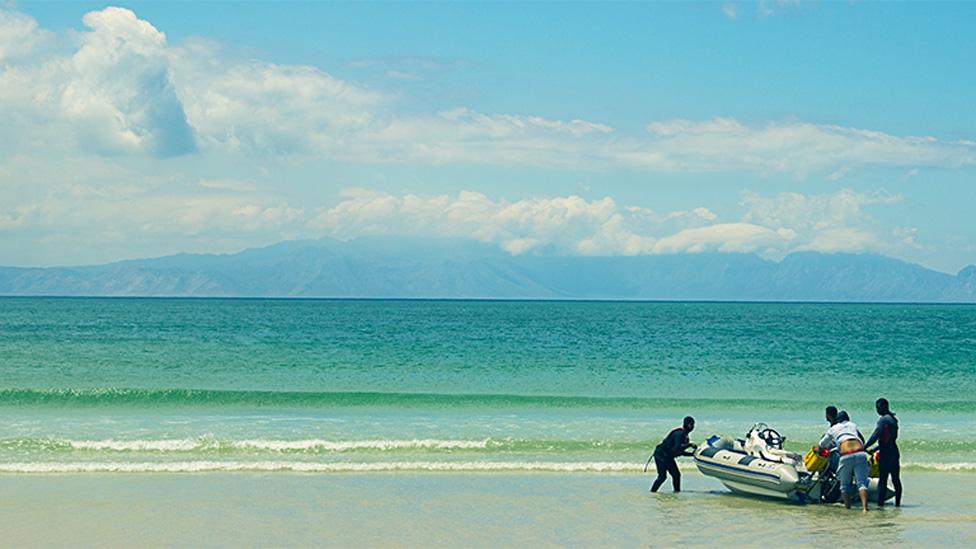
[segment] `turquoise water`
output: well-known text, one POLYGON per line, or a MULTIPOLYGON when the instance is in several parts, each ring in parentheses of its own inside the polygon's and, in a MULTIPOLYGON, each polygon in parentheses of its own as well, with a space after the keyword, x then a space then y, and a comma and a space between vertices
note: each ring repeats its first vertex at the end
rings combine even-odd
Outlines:
POLYGON ((873 399, 886 395, 902 422, 903 461, 910 468, 976 472, 976 307, 959 305, 756 304, 700 303, 2 298, 0 310, 0 472, 169 471, 639 471, 650 449, 685 413, 698 417, 697 439, 716 433, 741 434, 755 421, 765 421, 787 436, 787 445, 797 450, 809 446, 823 430, 822 409, 827 403, 848 409, 865 432, 874 427, 873 399))

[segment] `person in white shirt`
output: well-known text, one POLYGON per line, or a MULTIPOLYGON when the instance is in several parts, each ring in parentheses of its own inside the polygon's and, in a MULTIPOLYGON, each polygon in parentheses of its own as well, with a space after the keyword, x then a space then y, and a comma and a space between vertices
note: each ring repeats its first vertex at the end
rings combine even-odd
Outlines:
POLYGON ((837 423, 831 426, 819 442, 816 451, 836 445, 841 456, 838 471, 838 477, 844 503, 847 508, 851 508, 851 488, 853 480, 858 489, 863 511, 867 511, 868 474, 869 470, 868 455, 865 451, 863 440, 856 426, 850 419, 846 412, 842 411, 837 416, 837 423))

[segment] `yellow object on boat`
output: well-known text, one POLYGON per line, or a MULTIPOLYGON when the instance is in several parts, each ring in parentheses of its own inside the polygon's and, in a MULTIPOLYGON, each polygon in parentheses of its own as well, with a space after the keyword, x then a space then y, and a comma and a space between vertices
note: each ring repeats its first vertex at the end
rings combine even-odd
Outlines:
POLYGON ((879 473, 878 452, 873 453, 869 454, 868 460, 869 464, 869 472, 868 474, 869 478, 879 478, 879 473))
POLYGON ((827 458, 820 455, 814 449, 810 449, 804 458, 803 462, 807 470, 812 473, 821 471, 826 468, 829 462, 827 458))

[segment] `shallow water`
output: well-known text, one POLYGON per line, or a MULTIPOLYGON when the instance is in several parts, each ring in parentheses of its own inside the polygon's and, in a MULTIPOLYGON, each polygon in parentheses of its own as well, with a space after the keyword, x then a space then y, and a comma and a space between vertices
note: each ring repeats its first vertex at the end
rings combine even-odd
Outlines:
POLYGON ((646 493, 647 477, 634 474, 316 474, 241 474, 153 475, 0 475, 0 513, 5 544, 21 546, 312 546, 493 546, 618 546, 729 545, 822 546, 833 543, 839 530, 852 534, 864 546, 972 546, 976 541, 976 510, 972 504, 973 476, 948 473, 916 473, 906 475, 907 504, 900 509, 872 510, 866 514, 838 506, 806 506, 729 495, 713 480, 694 473, 685 475, 685 493, 646 493))

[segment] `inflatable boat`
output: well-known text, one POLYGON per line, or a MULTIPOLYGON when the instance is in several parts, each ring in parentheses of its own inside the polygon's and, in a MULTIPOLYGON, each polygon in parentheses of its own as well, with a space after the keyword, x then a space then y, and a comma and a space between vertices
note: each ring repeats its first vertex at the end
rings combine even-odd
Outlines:
MULTIPOLYGON (((827 458, 813 454, 806 457, 783 449, 784 437, 764 423, 757 423, 748 432, 745 439, 734 439, 728 436, 712 436, 694 452, 694 460, 698 468, 704 475, 716 478, 734 493, 780 498, 803 503, 810 502, 834 502, 840 498, 839 487, 834 474, 827 466, 827 458)), ((869 501, 877 501, 877 478, 871 478, 869 486, 869 501)), ((893 490, 889 490, 888 499, 893 498, 893 490)))

